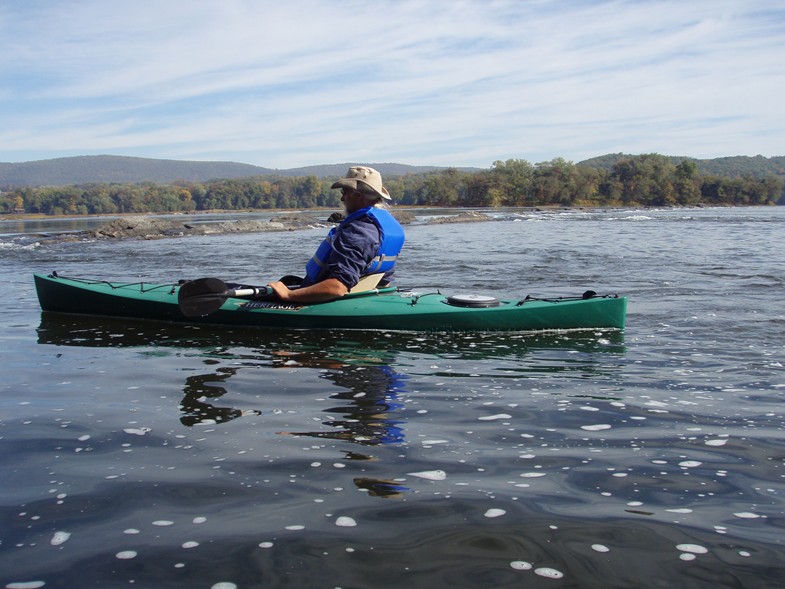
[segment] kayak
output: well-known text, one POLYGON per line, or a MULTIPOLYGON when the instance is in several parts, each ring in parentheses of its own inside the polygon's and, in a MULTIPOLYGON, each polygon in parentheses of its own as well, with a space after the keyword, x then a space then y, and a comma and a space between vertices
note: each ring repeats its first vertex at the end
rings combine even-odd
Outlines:
POLYGON ((473 294, 444 295, 439 292, 425 292, 389 287, 350 293, 339 299, 322 303, 296 304, 256 297, 247 299, 246 292, 257 293, 265 288, 231 289, 216 279, 204 279, 206 287, 198 281, 182 281, 173 285, 142 282, 128 283, 65 277, 53 273, 49 275, 35 274, 34 279, 39 302, 44 311, 75 314, 142 319, 183 323, 291 329, 351 329, 405 331, 538 331, 607 328, 623 330, 626 319, 626 298, 613 294, 599 296, 591 290, 574 297, 540 298, 527 297, 518 301, 473 294))

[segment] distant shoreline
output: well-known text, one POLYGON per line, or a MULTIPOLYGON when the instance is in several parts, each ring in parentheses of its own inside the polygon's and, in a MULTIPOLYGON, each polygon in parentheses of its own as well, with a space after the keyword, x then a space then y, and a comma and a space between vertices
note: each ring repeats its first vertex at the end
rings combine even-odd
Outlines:
MULTIPOLYGON (((209 222, 190 223, 188 219, 189 215, 172 215, 179 218, 174 219, 155 214, 133 215, 91 215, 90 218, 106 218, 107 222, 98 228, 59 234, 38 233, 33 236, 41 242, 49 243, 74 242, 90 240, 116 240, 139 239, 150 240, 236 233, 253 233, 295 231, 333 225, 343 219, 343 214, 337 213, 332 209, 309 209, 309 211, 326 213, 323 218, 317 218, 299 211, 282 210, 270 219, 240 219, 209 222), (332 211, 330 215, 326 215, 327 211, 332 211)), ((435 217, 426 222, 432 224, 441 224, 494 221, 492 217, 475 210, 461 210, 455 214, 435 217)), ((401 224, 405 225, 414 222, 416 218, 411 212, 403 209, 392 211, 401 224)), ((207 214, 225 215, 225 212, 215 211, 207 214)), ((64 216, 60 219, 74 219, 74 216, 64 216)), ((25 219, 34 220, 40 217, 25 219)))
MULTIPOLYGON (((305 209, 216 209, 185 212, 181 211, 167 212, 145 212, 86 214, 68 214, 50 215, 38 213, 0 213, 0 221, 62 219, 89 219, 135 217, 153 217, 172 216, 185 217, 205 215, 223 215, 256 213, 261 214, 267 213, 274 214, 295 214, 307 212, 339 212, 333 207, 316 207, 305 209)), ((434 210, 453 210, 491 212, 511 209, 528 211, 581 210, 643 210, 666 209, 715 208, 742 208, 735 205, 719 204, 699 204, 689 206, 659 206, 655 207, 645 206, 579 206, 545 205, 526 207, 491 207, 427 206, 409 205, 397 207, 393 206, 391 210, 396 211, 419 210, 423 211, 434 210)), ((744 205, 752 207, 780 206, 768 204, 764 205, 744 205)))

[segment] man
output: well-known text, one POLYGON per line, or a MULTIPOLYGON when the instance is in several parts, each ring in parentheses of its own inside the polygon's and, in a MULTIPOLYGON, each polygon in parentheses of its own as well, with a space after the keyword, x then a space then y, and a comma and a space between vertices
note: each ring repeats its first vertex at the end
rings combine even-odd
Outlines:
POLYGON ((383 206, 384 201, 392 199, 383 184, 381 174, 375 169, 362 166, 350 167, 345 177, 332 185, 332 189, 340 188, 347 216, 338 226, 333 228, 306 266, 306 276, 300 287, 291 289, 281 281, 269 283, 280 300, 291 302, 321 302, 342 297, 359 282, 360 278, 368 274, 385 273, 383 281, 389 282, 393 275, 395 262, 404 242, 404 232, 401 226, 383 206))

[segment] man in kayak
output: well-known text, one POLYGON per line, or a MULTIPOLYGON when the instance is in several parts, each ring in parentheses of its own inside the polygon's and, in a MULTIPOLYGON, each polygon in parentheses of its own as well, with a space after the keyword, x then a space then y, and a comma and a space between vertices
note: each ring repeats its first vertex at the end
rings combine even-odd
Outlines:
POLYGON ((269 284, 280 300, 292 302, 319 302, 336 299, 346 295, 365 275, 383 273, 382 285, 391 281, 397 257, 404 243, 404 230, 384 206, 384 202, 392 198, 383 184, 381 174, 375 169, 362 166, 350 167, 345 177, 332 185, 331 189, 340 189, 347 216, 339 225, 333 228, 306 266, 306 276, 298 288, 291 288, 279 280, 269 284))

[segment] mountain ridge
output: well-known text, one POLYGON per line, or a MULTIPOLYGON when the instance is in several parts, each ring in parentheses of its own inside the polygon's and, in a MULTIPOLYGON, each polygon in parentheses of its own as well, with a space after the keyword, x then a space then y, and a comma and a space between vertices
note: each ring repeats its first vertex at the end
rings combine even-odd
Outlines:
MULTIPOLYGON (((176 181, 204 182, 212 180, 262 176, 315 176, 320 177, 343 176, 351 163, 326 164, 287 169, 276 169, 234 162, 174 160, 108 155, 66 157, 15 163, 0 162, 0 187, 31 187, 87 184, 92 183, 168 183, 176 181)), ((363 163, 378 170, 384 175, 395 176, 436 171, 446 168, 435 166, 415 166, 393 163, 363 163)))
MULTIPOLYGON (((261 176, 276 176, 291 177, 314 176, 322 178, 342 177, 352 163, 323 164, 286 169, 276 169, 234 162, 173 160, 110 155, 84 155, 14 163, 0 162, 0 188, 80 185, 85 184, 157 183, 164 184, 179 181, 193 182, 261 176)), ((732 156, 709 159, 699 159, 686 156, 664 156, 677 164, 684 160, 695 162, 699 171, 704 174, 737 177, 748 175, 759 178, 771 175, 785 177, 785 156, 732 156)), ((361 163, 376 168, 385 176, 397 176, 441 171, 450 168, 446 166, 417 166, 388 162, 384 163, 361 163)), ((609 170, 621 159, 639 157, 631 154, 615 153, 587 159, 575 164, 609 170)), ((460 167, 462 171, 480 171, 484 168, 460 167)))

